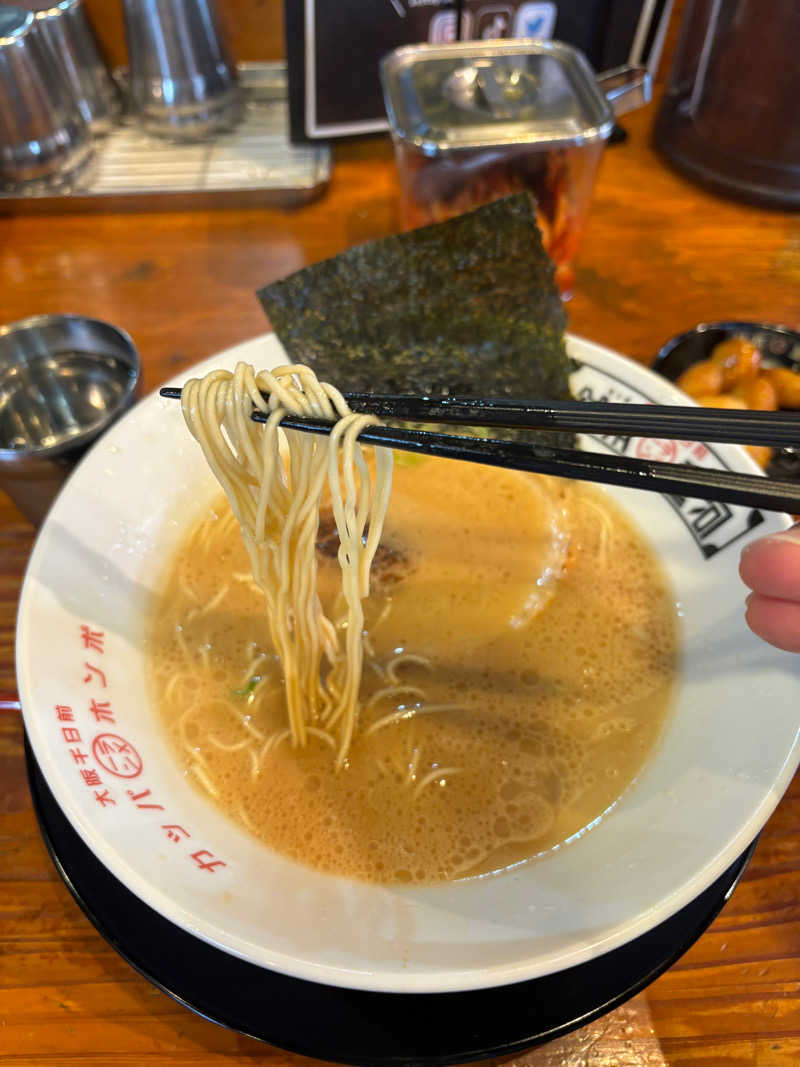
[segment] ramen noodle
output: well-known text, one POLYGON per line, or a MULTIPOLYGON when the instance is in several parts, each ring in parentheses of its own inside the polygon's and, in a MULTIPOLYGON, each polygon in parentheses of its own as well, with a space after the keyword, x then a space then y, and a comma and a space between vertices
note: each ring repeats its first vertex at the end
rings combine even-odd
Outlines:
POLYGON ((356 724, 363 655, 363 598, 368 595, 370 567, 380 538, 391 483, 392 453, 384 449, 376 450, 374 483, 357 437, 376 418, 352 413, 338 390, 320 382, 308 367, 286 366, 257 374, 248 364, 239 363, 234 374, 221 369, 187 383, 182 390, 182 409, 187 423, 230 502, 248 552, 253 579, 265 597, 271 642, 281 662, 288 726, 269 738, 275 744, 286 734, 295 746, 305 746, 309 735, 321 738, 337 750, 338 765, 346 758, 356 724), (322 609, 318 595, 315 544, 322 495, 327 487, 340 543, 337 552, 345 610, 343 625, 336 627, 322 609), (330 436, 321 438, 296 431, 286 431, 288 459, 281 454, 279 427, 287 413, 330 420, 334 424, 330 436), (264 427, 249 417, 255 407, 269 417, 264 427))

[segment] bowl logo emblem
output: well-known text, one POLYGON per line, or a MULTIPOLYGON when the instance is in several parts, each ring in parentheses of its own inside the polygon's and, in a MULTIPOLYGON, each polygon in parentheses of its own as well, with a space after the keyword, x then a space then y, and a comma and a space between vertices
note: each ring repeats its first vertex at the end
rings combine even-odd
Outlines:
POLYGON ((665 462, 676 462, 678 451, 677 443, 673 440, 651 439, 639 439, 636 448, 636 456, 642 459, 665 462))
MULTIPOLYGON (((668 494, 667 499, 687 528, 704 558, 708 560, 740 539, 765 520, 763 512, 747 507, 668 494)), ((632 454, 643 460, 690 464, 700 467, 730 470, 729 464, 711 447, 699 442, 636 438, 618 435, 587 435, 611 452, 623 456, 632 454)), ((570 376, 573 393, 580 400, 622 403, 655 403, 654 399, 614 375, 599 368, 583 365, 570 376), (601 387, 597 380, 600 375, 605 381, 601 387)))
POLYGON ((142 759, 136 749, 125 739, 115 734, 104 733, 96 736, 92 743, 92 751, 98 763, 109 773, 118 777, 129 779, 137 777, 143 769, 142 759))

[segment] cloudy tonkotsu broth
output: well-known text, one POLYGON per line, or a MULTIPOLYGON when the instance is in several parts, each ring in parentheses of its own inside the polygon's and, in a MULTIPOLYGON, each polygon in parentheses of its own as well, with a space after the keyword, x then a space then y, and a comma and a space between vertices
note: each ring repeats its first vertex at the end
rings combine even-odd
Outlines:
MULTIPOLYGON (((325 871, 369 881, 426 883, 500 869, 548 850, 581 832, 611 807, 641 769, 667 714, 678 653, 675 611, 664 577, 647 543, 604 494, 583 486, 445 460, 425 459, 397 465, 391 501, 365 612, 369 637, 361 691, 361 720, 345 766, 337 774, 331 748, 319 737, 298 751, 286 737, 279 665, 267 644, 262 594, 251 583, 246 552, 224 499, 202 516, 171 563, 163 594, 150 623, 148 655, 158 707, 180 762, 195 785, 268 847, 325 871)), ((336 532, 323 520, 318 545, 323 606, 332 619, 337 618, 336 532)))

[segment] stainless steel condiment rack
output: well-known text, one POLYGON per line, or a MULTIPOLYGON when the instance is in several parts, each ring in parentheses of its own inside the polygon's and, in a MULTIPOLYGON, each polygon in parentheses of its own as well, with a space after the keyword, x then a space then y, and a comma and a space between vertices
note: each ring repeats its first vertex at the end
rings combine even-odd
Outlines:
MULTIPOLYGON (((225 204, 246 206, 304 203, 323 192, 331 173, 331 154, 327 144, 292 145, 288 138, 288 105, 286 68, 282 62, 244 63, 238 67, 246 106, 243 119, 235 129, 204 142, 190 143, 171 142, 145 134, 128 116, 104 138, 96 141, 94 161, 71 188, 58 191, 32 188, 22 192, 0 191, 0 213, 19 213, 73 210, 153 209, 225 204)), ((126 71, 115 75, 124 89, 126 71)))

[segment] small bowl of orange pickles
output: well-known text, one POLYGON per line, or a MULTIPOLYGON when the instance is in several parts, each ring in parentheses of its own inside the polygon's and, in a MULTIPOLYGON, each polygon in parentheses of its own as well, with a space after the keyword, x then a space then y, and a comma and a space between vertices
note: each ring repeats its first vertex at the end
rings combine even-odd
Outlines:
MULTIPOLYGON (((653 364, 654 369, 673 381, 700 405, 717 408, 769 410, 796 410, 800 417, 800 333, 786 327, 747 322, 718 322, 702 324, 673 338, 662 347, 653 364)), ((762 469, 775 476, 800 478, 800 433, 797 447, 774 450, 759 446, 745 446, 762 469)))

